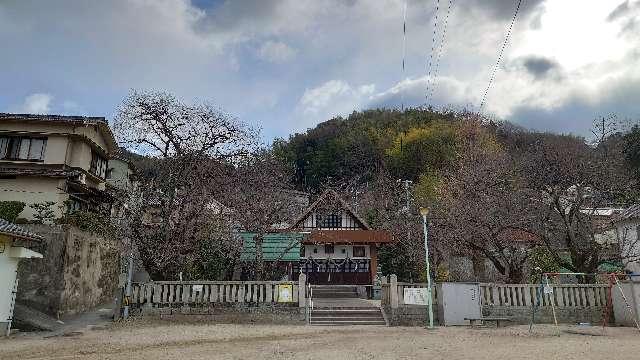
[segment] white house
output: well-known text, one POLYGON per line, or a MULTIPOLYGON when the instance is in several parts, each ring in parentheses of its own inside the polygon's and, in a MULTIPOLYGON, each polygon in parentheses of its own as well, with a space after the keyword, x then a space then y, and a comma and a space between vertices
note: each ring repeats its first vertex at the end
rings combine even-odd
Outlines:
POLYGON ((20 246, 30 242, 38 242, 44 240, 41 236, 31 233, 20 227, 3 219, 0 219, 0 334, 8 334, 10 330, 13 313, 14 303, 18 285, 16 279, 18 263, 22 258, 42 258, 41 254, 20 246))
POLYGON ((617 237, 620 244, 620 249, 623 260, 626 270, 640 274, 640 204, 636 204, 625 210, 621 215, 619 220, 615 222, 617 237))

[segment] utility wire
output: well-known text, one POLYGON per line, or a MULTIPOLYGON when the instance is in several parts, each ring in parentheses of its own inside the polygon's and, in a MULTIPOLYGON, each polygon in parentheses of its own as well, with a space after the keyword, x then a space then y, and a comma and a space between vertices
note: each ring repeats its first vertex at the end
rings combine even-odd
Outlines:
POLYGON ((518 2, 504 41, 502 46, 499 52, 497 60, 493 68, 490 78, 489 82, 483 94, 481 102, 479 107, 479 111, 481 111, 485 103, 488 92, 495 78, 496 73, 499 66, 502 60, 503 54, 505 49, 507 45, 516 19, 523 0, 518 0, 518 2))
POLYGON ((433 78, 433 84, 430 89, 430 91, 427 97, 427 103, 432 97, 436 86, 436 79, 438 75, 440 61, 445 43, 446 39, 448 21, 449 17, 452 7, 453 0, 449 0, 448 5, 447 12, 444 21, 443 33, 442 33, 439 50, 436 59, 435 68, 433 78))
MULTIPOLYGON (((402 71, 400 85, 405 78, 405 69, 406 47, 406 23, 407 5, 406 0, 403 7, 403 30, 402 53, 402 71)), ((400 90, 401 94, 401 111, 404 112, 404 91, 400 90)))
POLYGON ((436 0, 435 14, 434 19, 434 24, 432 38, 432 44, 429 62, 428 66, 427 85, 427 89, 425 95, 426 104, 428 107, 428 95, 430 92, 431 74, 433 65, 433 61, 435 49, 438 20, 439 6, 439 1, 441 0, 436 0))

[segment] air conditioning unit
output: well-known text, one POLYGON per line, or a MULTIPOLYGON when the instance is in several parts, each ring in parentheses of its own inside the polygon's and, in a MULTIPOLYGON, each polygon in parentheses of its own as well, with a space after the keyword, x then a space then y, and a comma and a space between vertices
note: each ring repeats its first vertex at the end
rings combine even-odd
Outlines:
POLYGON ((82 173, 78 175, 78 181, 82 184, 86 184, 86 174, 82 173))

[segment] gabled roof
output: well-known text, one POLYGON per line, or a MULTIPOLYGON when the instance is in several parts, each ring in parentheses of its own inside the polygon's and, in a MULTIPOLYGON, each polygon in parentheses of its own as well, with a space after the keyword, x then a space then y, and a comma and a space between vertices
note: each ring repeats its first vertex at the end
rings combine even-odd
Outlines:
POLYGON ((343 209, 359 222, 365 230, 371 230, 370 225, 355 212, 333 189, 327 189, 324 193, 303 212, 293 223, 292 228, 298 228, 303 221, 321 204, 330 197, 333 197, 335 201, 337 201, 343 209))
POLYGON ((13 223, 3 219, 0 219, 0 234, 2 234, 26 240, 43 241, 44 239, 43 237, 37 234, 29 232, 29 231, 13 223))

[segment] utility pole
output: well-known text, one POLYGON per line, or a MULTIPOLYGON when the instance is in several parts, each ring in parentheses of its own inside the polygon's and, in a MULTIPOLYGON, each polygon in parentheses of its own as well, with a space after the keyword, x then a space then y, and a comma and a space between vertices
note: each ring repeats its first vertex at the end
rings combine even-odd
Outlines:
POLYGON ((433 320, 432 297, 431 281, 430 270, 429 258, 428 239, 428 227, 427 216, 429 212, 428 208, 421 207, 420 210, 423 220, 424 243, 425 251, 426 272, 427 282, 427 308, 428 322, 427 329, 433 329, 433 320))
MULTIPOLYGON (((405 207, 402 209, 405 213, 405 223, 407 234, 407 243, 410 243, 411 235, 411 227, 409 223, 410 207, 410 194, 409 187, 413 182, 410 180, 403 180, 404 187, 405 191, 405 202, 406 200, 405 207)), ((410 281, 413 282, 413 271, 410 271, 410 281)))

